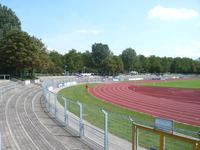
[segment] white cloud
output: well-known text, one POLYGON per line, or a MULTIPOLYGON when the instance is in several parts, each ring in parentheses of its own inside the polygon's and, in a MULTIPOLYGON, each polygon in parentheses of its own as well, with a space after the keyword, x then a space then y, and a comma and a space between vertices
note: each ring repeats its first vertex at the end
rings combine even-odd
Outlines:
POLYGON ((199 16, 198 12, 192 9, 180 8, 172 8, 164 7, 159 5, 157 6, 156 6, 152 9, 150 10, 148 14, 148 18, 153 19, 158 19, 166 21, 175 20, 188 20, 199 16))
POLYGON ((47 46, 47 50, 52 51, 56 49, 49 47, 48 48, 47 46))
POLYGON ((104 31, 103 30, 93 29, 79 29, 81 30, 76 30, 77 33, 85 34, 89 34, 96 35, 100 34, 104 31))

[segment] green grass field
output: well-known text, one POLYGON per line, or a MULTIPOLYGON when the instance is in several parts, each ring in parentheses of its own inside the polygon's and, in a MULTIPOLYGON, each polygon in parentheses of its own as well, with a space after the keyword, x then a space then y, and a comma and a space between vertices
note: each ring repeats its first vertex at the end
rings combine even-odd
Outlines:
MULTIPOLYGON (((154 117, 150 115, 138 112, 109 103, 99 99, 93 96, 87 92, 84 85, 76 85, 62 90, 58 93, 70 99, 71 101, 68 105, 68 109, 72 112, 78 115, 79 111, 77 105, 71 102, 79 101, 83 103, 84 113, 84 119, 97 126, 101 128, 103 128, 103 113, 101 112, 101 108, 103 108, 109 112, 109 123, 108 121, 109 128, 109 132, 110 132, 116 135, 129 141, 131 141, 131 134, 132 132, 131 127, 132 125, 127 116, 131 116, 137 119, 134 121, 136 122, 144 125, 151 126, 154 124, 154 117)), ((144 147, 148 148, 147 141, 149 141, 153 144, 157 142, 157 138, 150 138, 149 140, 148 136, 145 136, 145 131, 141 131, 141 136, 139 144, 144 147)), ((176 122, 175 121, 174 127, 182 129, 192 131, 200 131, 200 127, 197 127, 180 123, 176 122)), ((174 147, 171 149, 177 149, 172 145, 174 144, 168 144, 169 147, 174 147)), ((95 84, 89 84, 89 87, 95 86, 95 84)), ((187 135, 193 136, 195 137, 197 136, 193 135, 187 133, 187 135)), ((61 104, 63 104, 63 102, 61 99, 61 104)))
POLYGON ((200 79, 193 79, 191 80, 179 80, 169 81, 153 82, 144 83, 143 85, 150 86, 157 86, 166 87, 170 87, 185 88, 196 88, 196 89, 200 88, 200 79))

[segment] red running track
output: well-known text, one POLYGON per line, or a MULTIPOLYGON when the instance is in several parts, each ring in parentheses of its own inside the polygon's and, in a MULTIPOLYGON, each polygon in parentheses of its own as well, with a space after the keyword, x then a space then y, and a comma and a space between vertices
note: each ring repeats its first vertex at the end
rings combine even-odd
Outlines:
POLYGON ((148 87, 136 85, 136 83, 142 83, 140 82, 124 82, 122 83, 114 83, 100 84, 94 87, 89 89, 90 93, 95 96, 106 101, 122 106, 126 107, 133 110, 150 114, 154 116, 170 119, 189 124, 200 126, 200 90, 194 89, 167 88, 161 87, 148 87))

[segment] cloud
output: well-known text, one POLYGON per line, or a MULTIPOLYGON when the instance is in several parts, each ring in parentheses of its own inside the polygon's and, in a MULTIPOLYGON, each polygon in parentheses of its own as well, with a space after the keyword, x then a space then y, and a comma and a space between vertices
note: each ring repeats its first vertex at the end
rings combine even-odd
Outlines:
POLYGON ((159 6, 156 6, 152 9, 150 10, 148 14, 148 18, 153 19, 158 19, 166 21, 177 20, 188 20, 199 16, 198 12, 192 9, 180 8, 169 8, 158 5, 159 6))
POLYGON ((89 34, 96 35, 103 33, 103 30, 91 29, 82 29, 80 30, 76 30, 77 33, 85 34, 89 34))
POLYGON ((48 48, 47 46, 47 50, 52 51, 56 49, 49 47, 48 48))

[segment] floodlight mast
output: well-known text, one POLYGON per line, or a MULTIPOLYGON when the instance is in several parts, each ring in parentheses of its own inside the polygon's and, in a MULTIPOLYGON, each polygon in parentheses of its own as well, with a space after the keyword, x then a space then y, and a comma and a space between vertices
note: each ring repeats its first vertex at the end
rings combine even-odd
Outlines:
POLYGON ((67 75, 66 68, 67 70, 67 65, 65 63, 64 69, 65 67, 64 71, 65 77, 67 75))

